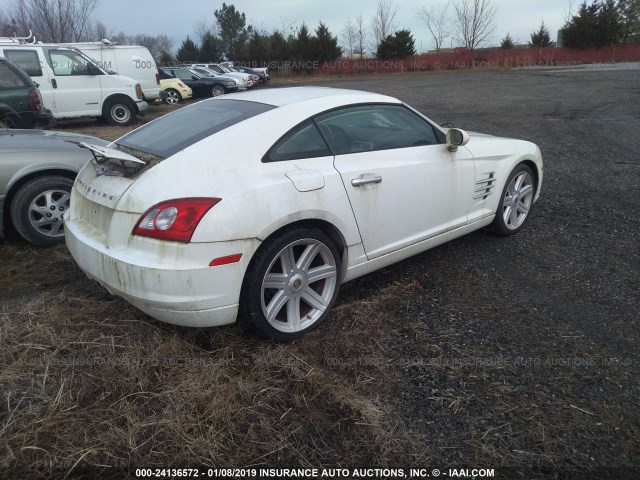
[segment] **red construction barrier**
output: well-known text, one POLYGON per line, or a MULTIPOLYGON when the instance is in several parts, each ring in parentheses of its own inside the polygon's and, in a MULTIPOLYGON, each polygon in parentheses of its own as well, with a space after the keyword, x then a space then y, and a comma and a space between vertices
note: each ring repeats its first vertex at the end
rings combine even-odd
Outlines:
POLYGON ((340 60, 322 63, 318 62, 317 67, 312 69, 312 73, 325 74, 342 74, 400 72, 411 71, 501 68, 499 67, 556 66, 601 63, 636 62, 640 61, 640 43, 631 43, 608 47, 581 49, 565 47, 554 47, 486 50, 467 52, 462 49, 455 49, 454 53, 420 55, 404 58, 384 59, 340 60))

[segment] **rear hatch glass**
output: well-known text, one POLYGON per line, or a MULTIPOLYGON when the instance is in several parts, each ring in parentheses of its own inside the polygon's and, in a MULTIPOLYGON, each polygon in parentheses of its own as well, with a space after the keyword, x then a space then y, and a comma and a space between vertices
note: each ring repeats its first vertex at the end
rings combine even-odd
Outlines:
POLYGON ((116 141, 116 145, 132 150, 133 156, 137 151, 163 158, 167 158, 205 138, 240 122, 275 108, 274 106, 260 103, 238 100, 213 99, 182 108, 170 114, 164 116, 122 137, 116 141))

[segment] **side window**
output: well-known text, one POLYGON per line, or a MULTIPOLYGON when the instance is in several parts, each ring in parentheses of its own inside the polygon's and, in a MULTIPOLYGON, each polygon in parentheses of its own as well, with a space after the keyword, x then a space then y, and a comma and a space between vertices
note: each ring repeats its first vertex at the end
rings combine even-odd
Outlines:
POLYGON ((52 68, 56 76, 70 76, 89 75, 88 64, 87 60, 75 52, 66 50, 49 50, 49 56, 52 68))
POLYGON ((320 157, 332 155, 313 122, 307 121, 295 128, 280 139, 269 151, 262 160, 265 161, 279 161, 320 157))
POLYGON ((25 85, 24 81, 10 68, 6 62, 0 62, 0 89, 18 88, 26 86, 25 85))
POLYGON ((439 143, 433 128, 429 123, 402 105, 361 105, 363 106, 348 107, 326 113, 315 118, 315 121, 334 154, 338 155, 343 154, 431 145, 439 143))
POLYGON ((173 70, 172 72, 175 76, 177 78, 183 80, 192 80, 192 73, 191 75, 188 71, 182 70, 173 70))
POLYGON ((35 77, 42 76, 42 71, 40 61, 37 52, 33 50, 20 50, 8 49, 4 51, 4 53, 7 59, 17 65, 31 77, 35 77))

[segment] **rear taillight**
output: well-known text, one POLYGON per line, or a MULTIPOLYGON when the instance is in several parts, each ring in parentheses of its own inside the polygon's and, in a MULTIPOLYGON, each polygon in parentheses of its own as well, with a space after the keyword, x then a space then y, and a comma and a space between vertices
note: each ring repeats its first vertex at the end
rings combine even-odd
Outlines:
POLYGON ((190 242, 194 232, 201 220, 208 211, 222 199, 219 198, 184 198, 162 202, 154 206, 145 212, 135 226, 131 234, 186 243, 190 242))
POLYGON ((31 90, 28 94, 27 102, 27 106, 29 110, 34 111, 40 110, 42 107, 42 102, 40 94, 37 90, 31 90))
POLYGON ((157 85, 160 85, 160 77, 159 73, 156 73, 156 79, 157 85))
POLYGON ((182 82, 178 82, 178 86, 181 88, 186 88, 186 87, 182 82))

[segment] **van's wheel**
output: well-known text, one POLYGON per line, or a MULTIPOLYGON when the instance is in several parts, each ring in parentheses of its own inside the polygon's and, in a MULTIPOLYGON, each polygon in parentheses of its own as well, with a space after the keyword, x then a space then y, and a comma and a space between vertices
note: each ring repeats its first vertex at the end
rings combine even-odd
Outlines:
POLYGON ((182 99, 180 94, 177 90, 173 89, 166 89, 167 97, 164 99, 165 103, 173 105, 180 103, 182 99))
POLYGON ((11 217, 13 224, 20 235, 27 240, 36 245, 43 247, 53 246, 64 241, 64 227, 63 220, 68 211, 70 202, 70 194, 73 183, 71 179, 57 175, 48 175, 37 178, 26 183, 17 191, 11 203, 11 217))
POLYGON ((276 237, 264 243, 255 255, 248 268, 243 283, 240 302, 242 312, 241 319, 258 333, 267 338, 279 341, 290 341, 303 335, 316 327, 326 318, 336 299, 340 284, 341 258, 338 250, 333 241, 317 228, 295 227, 283 231, 276 237))
POLYGON ((132 101, 118 98, 107 101, 103 109, 104 117, 109 124, 119 126, 123 126, 130 125, 136 119, 136 108, 132 101))
POLYGON ((213 85, 211 91, 211 95, 214 97, 222 95, 224 95, 225 91, 223 86, 219 85, 213 85))

